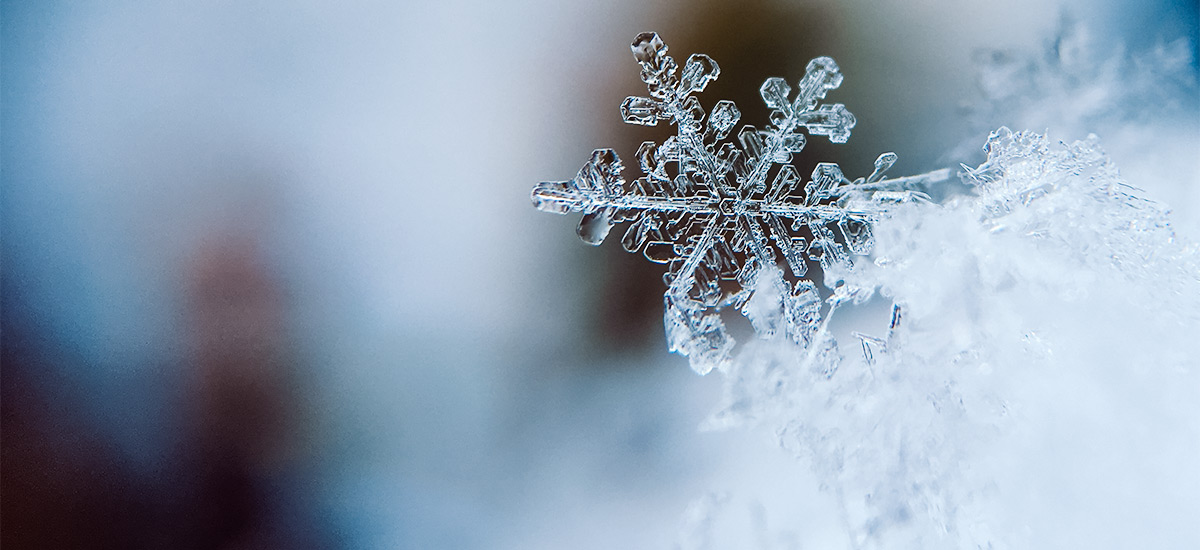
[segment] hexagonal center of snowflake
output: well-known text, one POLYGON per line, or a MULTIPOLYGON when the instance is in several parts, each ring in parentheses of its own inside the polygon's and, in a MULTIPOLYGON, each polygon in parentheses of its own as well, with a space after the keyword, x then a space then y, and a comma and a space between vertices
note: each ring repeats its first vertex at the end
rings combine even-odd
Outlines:
POLYGON ((717 209, 722 215, 737 216, 741 216, 746 214, 749 209, 749 205, 747 200, 742 198, 725 198, 720 200, 717 205, 717 209))

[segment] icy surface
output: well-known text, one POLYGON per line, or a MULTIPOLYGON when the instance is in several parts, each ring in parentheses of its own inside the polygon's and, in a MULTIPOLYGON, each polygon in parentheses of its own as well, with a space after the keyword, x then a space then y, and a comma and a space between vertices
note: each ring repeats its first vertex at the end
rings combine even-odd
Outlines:
MULTIPOLYGON (((874 174, 851 182, 833 164, 821 164, 803 186, 789 162, 810 133, 845 140, 854 121, 842 107, 817 104, 841 80, 831 59, 813 60, 794 100, 785 81, 768 78, 761 91, 774 112, 765 131, 744 126, 736 141, 724 142, 739 117, 734 104, 720 101, 706 117, 693 95, 720 73, 717 64, 703 55, 690 58, 679 77, 660 39, 648 33, 633 44, 652 97, 630 97, 621 106, 626 121, 643 125, 669 120, 679 133, 660 145, 648 141, 637 153, 644 177, 626 185, 615 152, 600 149, 572 181, 538 184, 532 196, 539 209, 560 213, 583 212, 579 235, 598 245, 618 222, 632 221, 622 238, 626 248, 668 265, 665 300, 668 341, 702 373, 718 367, 724 375, 724 397, 707 428, 764 428, 809 468, 836 504, 847 548, 1197 548, 1200 534, 1191 526, 1200 510, 1200 380, 1192 344, 1200 329, 1200 250, 1175 232, 1167 209, 1127 182, 1093 134, 1078 142, 1056 142, 1041 134, 999 128, 985 142, 986 160, 957 173, 967 190, 936 204, 918 191, 949 177, 948 171, 890 180, 882 177, 896 155, 880 155, 874 174), (748 318, 759 337, 735 354, 718 312, 733 305, 748 318), (838 306, 873 301, 892 312, 839 330, 830 323, 838 306), (808 261, 820 262, 830 297, 824 300, 806 276, 808 261), (821 112, 837 113, 838 124, 807 126, 821 112), (835 337, 859 345, 838 347, 835 337)), ((702 496, 687 512, 681 548, 713 547, 736 493, 702 496)), ((811 518, 795 517, 784 531, 811 529, 811 518)), ((1063 60, 1076 59, 1061 41, 1056 50, 1063 60)), ((756 523, 754 536, 773 537, 756 523)))
POLYGON ((1188 518, 1200 510, 1200 475, 1194 467, 1200 448, 1196 399, 1200 383, 1189 341, 1200 333, 1200 254, 1173 233, 1164 209, 1127 185, 1093 138, 1071 143, 1054 143, 1042 135, 1001 129, 988 138, 986 162, 963 173, 977 193, 944 204, 916 203, 898 205, 877 223, 874 259, 845 274, 845 284, 876 289, 899 304, 904 317, 868 358, 846 352, 834 377, 827 362, 784 345, 753 342, 727 369, 726 397, 709 427, 763 425, 812 469, 840 506, 851 548, 1192 548, 1200 541, 1188 518))
POLYGON ((1198 79, 1195 37, 1167 39, 1160 34, 1153 42, 1136 46, 1123 44, 1121 39, 1093 30, 1088 24, 1063 15, 1054 34, 1039 48, 986 49, 974 53, 976 94, 962 99, 963 120, 969 130, 949 158, 974 160, 980 144, 996 127, 1029 128, 1063 138, 1081 138, 1093 133, 1102 137, 1108 154, 1121 166, 1127 179, 1173 209, 1175 229, 1193 235, 1200 234, 1200 171, 1195 170, 1195 159, 1200 148, 1200 83, 1198 79))
MULTIPOLYGON (((781 337, 814 350, 832 345, 821 329, 821 298, 812 282, 805 278, 808 260, 819 262, 826 271, 849 268, 852 255, 868 254, 872 245, 871 225, 887 203, 922 197, 911 188, 948 176, 948 171, 890 180, 883 175, 897 159, 893 152, 878 156, 873 174, 851 182, 835 163, 819 163, 806 184, 790 163, 793 155, 802 151, 808 135, 826 135, 833 143, 845 143, 857 121, 843 104, 821 104, 827 93, 840 85, 843 77, 832 58, 813 58, 794 92, 784 78, 768 78, 760 88, 761 98, 772 111, 763 130, 747 124, 730 137, 741 115, 733 101, 719 101, 707 115, 695 95, 721 74, 718 63, 703 53, 690 56, 681 71, 657 33, 637 35, 631 48, 651 97, 629 96, 619 108, 626 123, 642 125, 673 124, 678 133, 661 143, 645 141, 636 153, 643 176, 627 184, 621 161, 612 149, 597 149, 572 181, 539 183, 531 195, 537 208, 553 213, 583 212, 577 234, 587 243, 598 246, 618 223, 630 222, 620 241, 628 252, 641 252, 650 261, 667 264, 664 320, 670 349, 689 357, 692 368, 702 374, 729 362, 734 344, 718 312, 733 307, 745 314, 761 338, 781 337), (780 258, 787 267, 790 279, 775 265, 780 258)), ((840 294, 831 303, 865 299, 867 295, 840 294)))

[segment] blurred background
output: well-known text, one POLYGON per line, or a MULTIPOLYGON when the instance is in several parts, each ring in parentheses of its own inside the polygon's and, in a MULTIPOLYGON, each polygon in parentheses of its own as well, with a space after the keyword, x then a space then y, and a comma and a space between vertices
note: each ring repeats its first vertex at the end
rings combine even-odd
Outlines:
POLYGON ((834 56, 847 78, 829 100, 846 104, 859 121, 847 146, 813 139, 798 165, 804 174, 818 161, 838 161, 849 176, 866 175, 879 152, 899 153, 894 176, 978 161, 987 131, 1005 123, 1073 141, 1095 131, 1134 184, 1171 206, 1181 235, 1200 238, 1200 121, 1196 96, 1198 9, 1194 0, 946 2, 813 1, 507 2, 3 2, 0 14, 2 233, 2 546, 13 548, 664 548, 688 537, 700 497, 731 489, 760 493, 761 512, 746 516, 751 526, 806 515, 809 528, 792 542, 845 547, 828 500, 801 466, 753 434, 698 431, 720 390, 720 379, 695 377, 684 358, 668 354, 661 329, 661 268, 608 243, 591 249, 574 236, 575 218, 538 213, 527 198, 536 181, 570 179, 596 147, 612 147, 629 160, 641 141, 665 137, 669 129, 622 125, 617 109, 623 97, 645 93, 627 43, 640 31, 657 30, 678 60, 702 51, 721 64, 721 77, 700 96, 704 106, 733 98, 749 125, 767 121, 756 90, 766 76, 797 80, 812 56, 834 56))

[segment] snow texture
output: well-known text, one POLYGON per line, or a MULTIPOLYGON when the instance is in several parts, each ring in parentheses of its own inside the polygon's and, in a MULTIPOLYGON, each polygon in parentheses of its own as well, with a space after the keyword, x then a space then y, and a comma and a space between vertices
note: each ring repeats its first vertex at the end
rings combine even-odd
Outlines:
MULTIPOLYGON (((881 155, 875 174, 850 183, 834 165, 822 164, 801 193, 788 161, 805 117, 843 122, 808 130, 844 140, 854 120, 839 106, 815 106, 841 80, 831 59, 813 60, 795 101, 783 102, 782 80, 767 80, 763 96, 775 110, 769 130, 742 129, 740 144, 717 145, 737 120, 735 108, 717 106, 702 132, 702 112, 689 95, 719 72, 714 61, 693 55, 679 80, 656 35, 642 35, 633 46, 654 99, 632 97, 624 103, 628 121, 642 124, 669 118, 680 132, 660 147, 648 142, 639 155, 645 176, 626 189, 615 154, 601 149, 573 181, 539 184, 533 199, 542 210, 585 212, 579 235, 595 244, 619 221, 632 220, 625 247, 669 264, 666 321, 672 349, 689 356, 697 371, 721 370, 725 394, 707 429, 764 428, 809 468, 836 503, 848 548, 1200 548, 1194 521, 1200 510, 1200 381, 1193 341, 1200 332, 1200 248, 1175 233, 1167 209, 1127 182, 1094 135, 1075 142, 1054 142, 1044 134, 1000 128, 987 137, 984 161, 957 174, 969 190, 935 204, 914 190, 947 178, 947 171, 889 181, 880 177, 895 155, 881 155), (876 298, 892 304, 891 320, 879 319, 875 330, 852 332, 863 353, 839 351, 829 324, 835 308, 876 298), (761 336, 734 355, 716 311, 735 304, 761 336), (831 293, 823 309, 812 281, 789 283, 776 263, 776 249, 796 279, 805 276, 804 260, 820 261, 831 293), (738 284, 734 292, 721 293, 724 277, 738 284), (812 245, 794 232, 804 226, 812 245)), ((688 510, 681 548, 707 547, 719 537, 731 497, 708 495, 688 510)), ((1055 45, 1061 60, 1078 59, 1061 41, 1055 45)), ((1059 90, 1059 79, 1051 75, 1039 86, 1059 90)), ((786 528, 805 530, 805 517, 786 528)), ((1081 64, 1069 74, 1092 74, 1081 64)))
POLYGON ((834 377, 827 364, 789 346, 760 342, 748 346, 727 371, 726 396, 708 427, 764 426, 811 468, 838 502, 852 548, 1189 548, 1200 541, 1188 518, 1200 511, 1196 396, 1200 383, 1188 342, 1200 333, 1200 252, 1174 234, 1164 209, 1124 182, 1095 139, 1056 144, 1039 134, 999 129, 987 139, 987 161, 963 174, 977 192, 942 204, 899 204, 877 223, 874 258, 843 274, 846 285, 876 289, 899 304, 904 316, 871 359, 848 353, 834 377))
MULTIPOLYGON (((748 318, 759 338, 783 337, 804 347, 826 351, 833 342, 825 337, 821 320, 822 299, 814 283, 806 278, 808 260, 819 262, 826 271, 851 266, 851 256, 869 253, 872 245, 871 225, 887 204, 924 197, 913 188, 948 177, 949 170, 905 178, 886 179, 884 173, 898 159, 893 152, 878 156, 873 174, 851 182, 834 163, 819 163, 806 184, 791 164, 792 156, 804 149, 808 135, 826 135, 833 143, 845 143, 857 121, 844 105, 819 103, 843 81, 837 65, 827 56, 811 60, 795 94, 784 78, 767 78, 759 91, 772 113, 764 130, 747 124, 737 131, 737 140, 727 140, 741 116, 734 102, 721 100, 706 114, 696 95, 721 73, 718 63, 705 54, 690 55, 681 72, 657 33, 638 34, 631 47, 651 97, 630 96, 620 105, 624 122, 648 126, 667 120, 678 132, 661 144, 645 141, 636 153, 643 176, 629 184, 622 178, 623 165, 613 149, 597 149, 572 181, 538 183, 532 192, 532 200, 540 210, 557 213, 583 212, 577 233, 587 243, 599 246, 616 224, 631 221, 621 240, 626 251, 642 253, 649 261, 667 264, 664 320, 670 350, 689 357, 692 368, 702 375, 729 362, 734 344, 719 314, 732 306, 748 318), (794 282, 775 266, 782 256, 794 282)), ((866 298, 842 292, 832 297, 830 304, 866 298)))

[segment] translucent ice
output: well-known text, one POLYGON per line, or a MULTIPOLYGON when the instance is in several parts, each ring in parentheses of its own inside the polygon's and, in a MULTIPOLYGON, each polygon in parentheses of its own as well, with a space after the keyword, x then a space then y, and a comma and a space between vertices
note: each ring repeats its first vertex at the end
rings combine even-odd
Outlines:
MULTIPOLYGON (((661 143, 645 142, 636 153, 642 176, 626 183, 615 152, 599 149, 572 181, 539 183, 533 201, 542 211, 583 213, 579 234, 587 242, 598 245, 617 224, 623 248, 666 265, 664 305, 668 344, 702 373, 720 367, 726 392, 708 427, 763 426, 812 471, 833 502, 852 548, 1196 548, 1200 540, 1191 526, 1200 507, 1198 376, 1193 343, 1200 330, 1200 249, 1175 235, 1166 210, 1126 183, 1094 137, 1070 143, 1056 143, 1039 134, 998 129, 985 142, 986 161, 958 174, 968 190, 935 204, 922 190, 954 176, 949 169, 891 180, 883 175, 897 160, 891 152, 878 156, 871 175, 851 181, 837 164, 819 163, 806 179, 789 162, 814 134, 844 142, 856 122, 843 106, 820 103, 842 80, 834 61, 819 57, 795 86, 780 78, 766 79, 759 92, 771 112, 768 125, 737 127, 742 114, 732 102, 717 102, 707 117, 693 95, 720 73, 716 62, 695 55, 680 72, 661 39, 648 32, 632 46, 650 95, 627 99, 621 111, 631 124, 671 123, 678 132, 661 143), (866 331, 847 330, 858 345, 845 354, 835 345, 830 320, 835 309, 875 296, 893 301, 890 324, 883 315, 866 331), (733 308, 745 316, 759 337, 735 356, 719 312, 733 308), (828 297, 807 276, 812 261, 821 263, 828 297)), ((695 522, 708 526, 720 507, 706 506, 695 522)))
MULTIPOLYGON (((1196 398, 1200 382, 1192 343, 1200 330, 1200 249, 1174 233, 1166 210, 1126 183, 1095 138, 1060 144, 1038 134, 1000 128, 986 141, 987 160, 961 174, 975 192, 938 204, 918 200, 894 205, 873 226, 873 259, 839 275, 843 288, 875 289, 896 302, 890 325, 874 321, 878 334, 855 333, 863 351, 820 355, 771 342, 753 342, 724 369, 726 395, 710 427, 763 426, 813 471, 837 503, 853 548, 1123 548, 1127 547, 1192 548, 1198 540, 1188 518, 1200 508, 1200 477, 1193 465, 1200 443, 1196 398)), ((781 294, 771 280, 761 280, 746 312, 762 333, 779 324, 769 305, 781 294)))
POLYGON ((794 92, 784 78, 767 78, 759 92, 772 113, 764 129, 744 125, 733 140, 725 141, 742 115, 733 101, 718 101, 707 116, 695 95, 721 74, 718 63, 704 54, 691 55, 680 72, 665 43, 654 32, 637 35, 631 47, 651 97, 630 96, 619 107, 624 122, 652 126, 664 120, 677 127, 677 133, 662 143, 645 142, 636 153, 643 176, 626 183, 622 163, 612 150, 600 148, 571 181, 539 183, 531 195, 537 208, 553 213, 583 212, 578 234, 587 244, 600 245, 614 224, 631 221, 621 240, 626 251, 642 253, 648 260, 666 264, 665 323, 670 350, 688 356, 693 369, 703 374, 727 362, 734 344, 718 312, 731 305, 744 313, 762 338, 780 335, 802 346, 812 346, 820 327, 820 300, 813 284, 804 280, 789 282, 775 264, 782 260, 796 279, 806 276, 808 260, 818 261, 827 269, 850 266, 850 257, 871 251, 871 225, 889 201, 906 200, 905 189, 914 182, 948 178, 946 171, 915 178, 884 179, 883 173, 896 161, 892 152, 880 156, 870 177, 849 181, 836 164, 820 163, 805 185, 789 161, 806 146, 806 134, 828 136, 833 143, 845 143, 857 121, 842 104, 821 104, 827 93, 840 85, 843 78, 835 61, 823 56, 810 61, 794 92), (760 305, 751 305, 756 289, 769 289, 772 298, 760 305))

